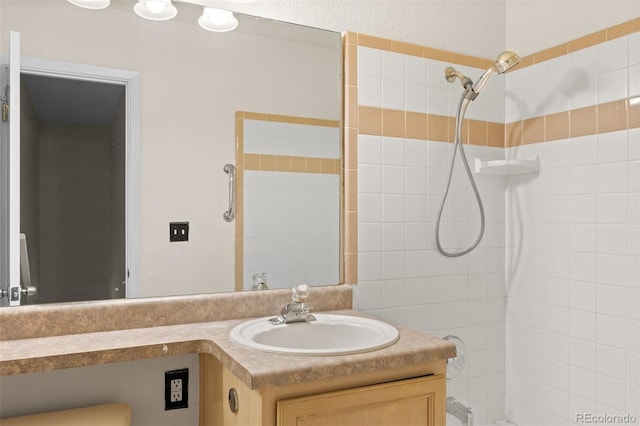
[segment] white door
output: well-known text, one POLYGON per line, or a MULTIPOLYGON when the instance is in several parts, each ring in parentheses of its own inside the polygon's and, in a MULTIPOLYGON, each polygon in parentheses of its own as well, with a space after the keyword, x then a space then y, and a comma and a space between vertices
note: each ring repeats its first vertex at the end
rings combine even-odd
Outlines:
POLYGON ((2 305, 19 305, 21 296, 20 273, 20 68, 20 34, 16 32, 9 32, 10 44, 8 62, 5 72, 6 77, 2 88, 4 93, 2 117, 2 179, 6 182, 2 186, 2 197, 4 201, 2 207, 1 233, 2 237, 2 269, 1 277, 2 305))

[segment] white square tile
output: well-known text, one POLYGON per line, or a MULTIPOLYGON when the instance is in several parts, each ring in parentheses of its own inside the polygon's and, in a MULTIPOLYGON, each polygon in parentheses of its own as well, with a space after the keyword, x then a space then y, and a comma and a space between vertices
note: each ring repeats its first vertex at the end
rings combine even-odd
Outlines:
POLYGON ((382 76, 382 50, 359 46, 357 50, 358 75, 363 75, 381 78, 382 76))
POLYGON ((383 250, 384 252, 393 251, 401 251, 405 250, 405 223, 384 223, 382 226, 382 236, 383 250))
POLYGON ((426 195, 415 195, 407 194, 405 198, 405 219, 408 224, 412 223, 427 222, 427 199, 426 195))
POLYGON ((640 288, 627 288, 626 305, 627 303, 626 314, 626 318, 633 320, 640 320, 640 288))
POLYGON ((382 309, 401 307, 405 306, 404 305, 405 293, 404 284, 404 280, 390 280, 382 282, 382 309))
POLYGON ((370 253, 364 252, 359 254, 358 259, 358 279, 361 281, 378 281, 382 279, 382 252, 372 252, 370 253))
POLYGON ((626 351, 626 377, 628 382, 638 385, 640 385, 640 353, 636 352, 626 351))
POLYGON ((577 281, 582 281, 591 282, 595 280, 596 274, 596 255, 585 253, 569 253, 569 279, 577 281))
POLYGON ((405 166, 405 140, 401 138, 389 137, 382 137, 382 164, 385 166, 405 166))
POLYGON ((624 406, 626 403, 626 390, 625 381, 621 380, 606 375, 598 374, 596 376, 596 401, 599 403, 615 409, 620 409, 624 410, 624 406))
MULTIPOLYGON (((406 250, 427 250, 427 245, 428 229, 426 223, 406 223, 406 250)), ((426 252, 425 254, 424 262, 426 263, 426 252)))
POLYGON ((637 97, 640 93, 640 64, 638 64, 629 66, 628 72, 629 76, 629 98, 637 97))
POLYGON ((598 237, 597 249, 598 253, 602 254, 621 255, 625 255, 627 250, 627 226, 623 225, 597 224, 597 239, 598 237))
POLYGON ((627 130, 623 131, 619 131, 606 133, 597 135, 597 159, 598 163, 617 162, 626 161, 627 157, 627 130))
POLYGON ((604 71, 612 70, 622 68, 627 66, 629 57, 628 45, 629 41, 627 37, 622 37, 602 43, 597 46, 598 54, 598 72, 600 73, 604 71))
POLYGON ((404 278, 405 274, 404 267, 405 269, 405 253, 400 251, 396 252, 382 252, 382 275, 383 279, 388 280, 404 278))
POLYGON ((576 338, 569 338, 569 362, 572 366, 581 368, 595 372, 596 364, 596 347, 595 342, 576 338))
POLYGON ((595 253, 597 248, 597 228, 595 224, 570 224, 570 250, 576 252, 595 253))
POLYGON ((410 250, 405 252, 405 277, 410 278, 418 278, 426 276, 427 264, 427 250, 410 250))
POLYGON ((358 219, 359 223, 368 222, 374 223, 378 222, 382 222, 382 195, 378 194, 365 194, 359 193, 358 198, 358 219))
POLYGON ((628 36, 627 35, 629 46, 629 64, 636 64, 640 63, 640 34, 636 32, 628 36))
POLYGON ((382 192, 385 194, 405 194, 405 170, 403 167, 393 166, 382 166, 382 192))
POLYGON ((382 139, 380 136, 366 135, 358 135, 358 164, 365 164, 382 165, 382 139))
POLYGON ((596 314, 589 312, 571 309, 569 311, 569 332, 571 337, 595 342, 596 338, 596 314))
POLYGON ((397 110, 405 110, 405 83, 401 81, 386 79, 382 79, 382 108, 397 110))
MULTIPOLYGON (((406 167, 406 185, 405 190, 407 195, 416 195, 427 196, 427 168, 423 167, 406 167)), ((425 222, 427 220, 426 215, 422 217, 425 222)))
POLYGON ((602 374, 622 380, 626 380, 626 355, 624 349, 617 348, 610 346, 598 344, 596 349, 597 367, 597 373, 602 374))
POLYGON ((382 221, 385 223, 395 222, 396 223, 401 223, 406 221, 405 216, 405 200, 403 195, 399 194, 395 195, 391 194, 385 194, 382 198, 382 221))
POLYGON ((383 51, 382 54, 382 75, 383 79, 388 80, 392 80, 404 82, 405 80, 405 55, 393 52, 383 51))
POLYGON ((623 193, 618 193, 616 194, 602 194, 597 196, 597 216, 599 224, 627 224, 627 194, 623 193))
POLYGON ((597 189, 598 193, 615 193, 626 192, 627 178, 627 165, 623 161, 618 163, 614 163, 598 164, 597 169, 597 189))
POLYGON ((382 225, 379 223, 358 223, 358 248, 360 252, 378 252, 382 250, 382 225))
POLYGON ((405 107, 407 111, 418 112, 423 113, 427 113, 428 109, 428 89, 426 85, 422 85, 413 83, 406 83, 405 88, 405 107))
POLYGON ((382 108, 382 80, 378 77, 373 77, 364 75, 358 77, 358 103, 359 105, 382 108))
POLYGON ((597 314, 597 319, 596 329, 597 337, 597 343, 620 348, 624 348, 625 344, 626 335, 625 319, 621 317, 601 314, 597 314))
POLYGON ((597 265, 597 269, 596 280, 598 283, 609 284, 616 286, 625 286, 627 282, 626 260, 625 256, 613 255, 598 254, 596 259, 597 265))
MULTIPOLYGON (((571 167, 570 172, 570 188, 572 194, 584 194, 595 193, 597 188, 596 183, 598 182, 596 173, 600 168, 592 165, 587 165, 585 166, 579 166, 571 167)), ((608 179, 605 183, 603 179, 603 192, 611 192, 609 191, 604 191, 605 187, 604 183, 610 184, 608 179)))
POLYGON ((354 294, 356 301, 356 305, 359 310, 365 310, 380 309, 382 306, 382 283, 378 281, 366 281, 368 282, 361 281, 357 286, 357 294, 354 294))
POLYGON ((628 185, 627 190, 631 193, 636 193, 640 192, 640 161, 630 161, 626 164, 628 164, 628 185))
POLYGON ((592 283, 577 281, 571 281, 569 284, 569 306, 572 308, 592 312, 596 312, 596 285, 592 283))
POLYGON ((570 165, 574 166, 577 165, 582 165, 595 164, 597 160, 598 145, 597 142, 598 139, 596 135, 588 135, 570 139, 570 165))
POLYGON ((570 195, 570 207, 569 219, 571 223, 590 224, 588 223, 595 224, 597 220, 597 199, 595 195, 591 194, 570 195))
POLYGON ((599 104, 610 102, 627 98, 628 88, 627 81, 628 77, 627 68, 623 68, 599 72, 597 86, 598 84, 597 95, 597 99, 599 104))
POLYGON ((428 81, 428 77, 427 59, 415 57, 416 56, 406 55, 405 58, 405 79, 407 82, 426 86, 428 81))
POLYGON ((364 193, 377 194, 382 194, 382 167, 375 165, 360 165, 358 168, 358 193, 360 194, 364 193))
POLYGON ((593 400, 595 399, 595 372, 576 367, 569 367, 569 391, 571 394, 579 396, 586 399, 593 400))

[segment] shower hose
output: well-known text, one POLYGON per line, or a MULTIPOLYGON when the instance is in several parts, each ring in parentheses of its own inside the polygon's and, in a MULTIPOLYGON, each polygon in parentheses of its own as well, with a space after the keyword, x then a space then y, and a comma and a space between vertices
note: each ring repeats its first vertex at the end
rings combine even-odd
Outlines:
POLYGON ((437 249, 443 255, 447 257, 459 257, 468 254, 478 246, 483 237, 485 226, 485 216, 482 201, 471 171, 461 142, 462 124, 466 110, 470 101, 467 97, 470 88, 462 92, 458 106, 456 118, 454 144, 454 148, 449 171, 447 184, 442 197, 436 220, 435 235, 437 249), (481 222, 480 229, 477 237, 470 247, 460 251, 454 252, 450 252, 443 249, 440 239, 440 228, 441 218, 448 195, 452 179, 456 156, 456 149, 460 149, 460 155, 478 206, 481 222))

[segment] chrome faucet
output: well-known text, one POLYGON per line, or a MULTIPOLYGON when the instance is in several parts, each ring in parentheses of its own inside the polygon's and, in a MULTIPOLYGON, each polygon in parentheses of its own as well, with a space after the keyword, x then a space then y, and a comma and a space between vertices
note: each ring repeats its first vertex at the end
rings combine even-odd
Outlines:
POLYGON ((268 322, 273 325, 284 324, 298 322, 308 322, 316 320, 315 316, 309 313, 312 307, 305 302, 309 294, 308 286, 306 284, 302 284, 292 289, 292 301, 286 304, 281 311, 279 316, 269 319, 268 322))

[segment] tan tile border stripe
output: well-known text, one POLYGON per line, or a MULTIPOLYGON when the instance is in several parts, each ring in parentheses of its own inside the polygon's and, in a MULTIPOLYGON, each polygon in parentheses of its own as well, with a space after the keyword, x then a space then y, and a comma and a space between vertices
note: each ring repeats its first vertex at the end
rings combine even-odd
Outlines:
POLYGON ((236 111, 236 119, 248 119, 260 121, 264 121, 285 123, 329 127, 339 128, 340 124, 339 120, 333 120, 321 119, 306 117, 301 117, 271 114, 251 112, 241 111, 236 111))
POLYGON ((533 118, 506 124, 506 147, 510 147, 535 143, 545 142, 631 129, 640 127, 640 104, 632 105, 630 98, 606 103, 533 118))
POLYGON ((518 66, 520 68, 540 63, 555 58, 583 49, 635 33, 640 31, 640 17, 602 30, 598 31, 576 39, 544 50, 524 57, 518 66))
MULTIPOLYGON (((478 58, 437 49, 345 31, 343 35, 344 123, 344 187, 345 195, 344 218, 344 271, 345 283, 356 284, 358 280, 357 213, 357 134, 367 132, 383 132, 385 110, 357 105, 357 47, 361 46, 486 69, 494 62, 490 59, 478 58), (360 126, 359 119, 366 128, 360 126)), ((548 141, 597 133, 620 126, 620 121, 614 119, 613 124, 607 119, 625 110, 627 128, 640 128, 640 105, 632 105, 626 99, 626 110, 619 105, 625 100, 608 104, 563 112, 542 117, 505 124, 488 122, 469 122, 464 128, 470 128, 474 136, 471 143, 485 144, 480 139, 476 139, 477 129, 486 126, 487 146, 509 147, 524 143, 525 138, 530 143, 535 140, 548 141)), ((640 17, 525 57, 521 61, 517 69, 525 67, 640 31, 640 17)), ((404 128, 404 137, 422 139, 426 131, 427 140, 449 140, 454 118, 404 111, 403 127, 386 122, 395 133, 404 128)), ((387 117, 401 118, 397 112, 388 112, 387 117)))
POLYGON ((235 115, 236 125, 236 205, 235 228, 235 291, 243 291, 243 286, 244 222, 243 202, 244 198, 244 170, 260 171, 291 172, 329 174, 340 174, 342 169, 340 159, 313 157, 305 157, 244 153, 244 120, 253 120, 297 124, 339 128, 341 123, 336 120, 330 120, 241 111, 237 111, 235 115))
MULTIPOLYGON (((493 64, 493 60, 407 43, 357 33, 349 32, 345 34, 349 44, 425 58, 485 69, 493 64)), ((640 17, 639 17, 603 30, 598 31, 565 43, 560 44, 530 55, 523 57, 517 68, 521 68, 546 61, 573 52, 635 33, 640 31, 640 17)))
MULTIPOLYGON (((443 142, 453 142, 455 134, 455 118, 447 116, 407 111, 394 110, 363 106, 358 107, 358 134, 363 134, 425 140, 443 142)), ((504 134, 504 124, 500 123, 469 119, 465 119, 463 123, 463 131, 461 137, 462 143, 482 146, 505 147, 504 134)))
POLYGON ((263 171, 292 172, 327 174, 340 174, 340 159, 309 157, 283 156, 260 154, 244 153, 244 170, 263 171))
POLYGON ((372 48, 397 53, 409 55, 423 58, 449 62, 453 64, 462 65, 485 69, 493 64, 493 60, 432 48, 409 43, 380 38, 363 34, 351 32, 347 32, 344 37, 346 45, 352 45, 372 48))

